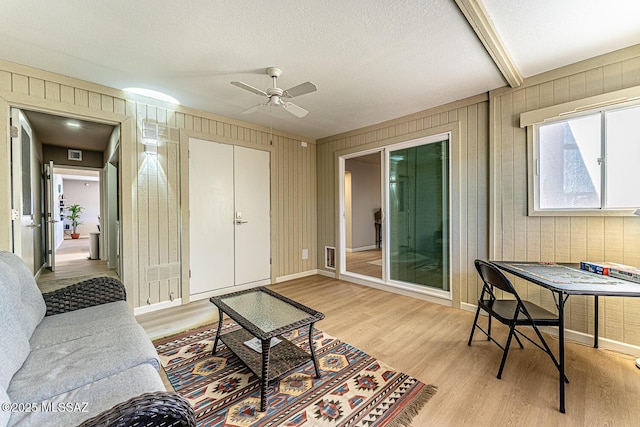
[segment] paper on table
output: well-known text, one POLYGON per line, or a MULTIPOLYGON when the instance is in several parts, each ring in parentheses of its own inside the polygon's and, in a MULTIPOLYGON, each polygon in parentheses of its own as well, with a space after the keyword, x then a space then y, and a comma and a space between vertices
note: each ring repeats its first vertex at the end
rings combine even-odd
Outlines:
MULTIPOLYGON (((250 340, 243 343, 253 350, 259 353, 263 352, 262 351, 262 345, 261 340, 257 338, 254 338, 250 340)), ((275 337, 271 338, 270 347, 271 348, 281 342, 281 340, 275 337)))

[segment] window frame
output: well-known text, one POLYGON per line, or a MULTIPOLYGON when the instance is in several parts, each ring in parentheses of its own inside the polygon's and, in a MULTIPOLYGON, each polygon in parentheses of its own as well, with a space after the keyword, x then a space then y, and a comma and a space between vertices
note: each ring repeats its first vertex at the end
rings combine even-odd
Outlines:
POLYGON ((599 106, 592 104, 582 108, 578 107, 570 111, 561 111, 563 106, 575 105, 575 102, 552 107, 557 113, 545 119, 539 120, 540 116, 549 108, 521 114, 521 128, 526 126, 527 148, 528 216, 633 216, 637 208, 613 208, 604 206, 607 197, 606 186, 607 175, 606 146, 606 113, 640 106, 640 99, 637 97, 630 100, 628 98, 616 99, 612 102, 603 102, 599 106), (550 124, 569 121, 569 120, 592 115, 600 115, 600 136, 601 148, 600 153, 604 160, 601 166, 600 195, 600 208, 540 208, 539 141, 539 127, 550 124), (534 122, 531 117, 539 119, 534 122))

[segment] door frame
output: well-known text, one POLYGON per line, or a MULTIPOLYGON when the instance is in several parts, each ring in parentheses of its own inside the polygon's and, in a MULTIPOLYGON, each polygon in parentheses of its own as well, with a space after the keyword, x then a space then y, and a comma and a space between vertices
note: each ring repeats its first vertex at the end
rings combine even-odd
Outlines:
MULTIPOLYGON (((462 130, 462 125, 459 120, 446 124, 373 142, 350 147, 334 152, 335 189, 334 196, 335 234, 334 239, 336 250, 343 246, 344 233, 341 224, 344 212, 342 202, 344 195, 343 179, 344 171, 344 165, 341 157, 384 149, 402 142, 449 133, 450 137, 449 143, 450 163, 449 175, 450 179, 450 249, 450 272, 462 271, 466 266, 466 235, 462 233, 463 227, 462 221, 467 215, 460 210, 462 196, 466 190, 462 188, 462 167, 461 162, 463 145, 461 140, 462 130)), ((451 274, 450 295, 447 299, 441 295, 435 294, 428 289, 418 289, 419 285, 409 287, 405 286, 400 286, 363 276, 358 276, 343 272, 341 255, 339 252, 336 256, 336 264, 335 277, 338 279, 417 298, 456 308, 461 308, 461 274, 451 274)))
MULTIPOLYGON (((1 92, 0 97, 0 122, 8 127, 11 108, 31 111, 108 124, 120 127, 120 144, 117 149, 120 154, 120 165, 119 172, 121 185, 131 185, 137 175, 136 166, 136 150, 132 149, 123 150, 123 147, 130 147, 136 144, 136 129, 130 116, 113 112, 96 110, 83 106, 75 105, 49 99, 44 99, 17 92, 1 92)), ((134 264, 133 260, 137 258, 136 246, 133 238, 136 234, 137 225, 135 219, 134 202, 132 198, 123 197, 121 192, 120 199, 120 215, 121 221, 120 250, 121 268, 119 273, 128 295, 134 295, 134 289, 138 289, 138 277, 133 268, 134 264)), ((0 223, 11 224, 11 180, 9 174, 0 174, 0 194, 6 194, 0 197, 0 223)), ((11 164, 9 131, 0 133, 0 164, 11 164)), ((11 250, 11 227, 0 227, 0 249, 11 250)), ((132 299, 127 302, 132 308, 136 302, 132 299)))
MULTIPOLYGON (((182 293, 183 303, 188 303, 190 299, 190 235, 191 231, 189 217, 189 180, 190 172, 188 146, 189 137, 203 140, 265 151, 270 152, 270 204, 271 208, 270 235, 270 242, 272 258, 270 283, 276 283, 274 263, 274 254, 278 253, 276 234, 273 210, 277 207, 276 194, 278 159, 271 141, 261 142, 243 142, 220 135, 213 136, 209 134, 180 128, 180 153, 181 187, 180 194, 181 216, 181 242, 183 289, 182 293)), ((229 291, 227 287, 216 294, 222 294, 229 291)), ((242 290, 243 286, 236 286, 233 290, 242 290)))
POLYGON ((11 186, 10 195, 11 199, 12 217, 16 219, 11 222, 11 250, 19 256, 36 277, 42 267, 39 249, 44 242, 38 242, 39 236, 35 233, 40 226, 40 213, 38 209, 40 201, 36 201, 40 191, 40 183, 41 171, 34 163, 34 158, 39 165, 42 161, 34 149, 35 145, 32 126, 22 110, 14 107, 9 109, 10 127, 17 129, 17 135, 10 138, 11 166, 10 178, 11 186), (23 158, 25 145, 24 134, 29 138, 28 162, 29 166, 29 215, 24 214, 25 205, 23 180, 25 159, 23 158), (25 249, 28 253, 30 248, 30 253, 25 259, 25 249))

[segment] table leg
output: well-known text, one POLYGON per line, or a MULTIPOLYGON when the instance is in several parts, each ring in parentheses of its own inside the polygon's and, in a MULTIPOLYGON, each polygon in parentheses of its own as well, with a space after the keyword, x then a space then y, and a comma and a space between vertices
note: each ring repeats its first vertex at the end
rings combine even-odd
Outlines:
POLYGON ((317 360, 316 358, 314 345, 313 340, 313 328, 314 324, 312 322, 309 327, 309 345, 316 374, 316 378, 320 378, 320 374, 317 360))
POLYGON ((564 343, 564 300, 562 292, 559 292, 558 304, 559 318, 559 364, 560 368, 559 383, 559 393, 560 407, 559 409, 561 413, 565 413, 565 366, 564 343))
POLYGON ((213 350, 212 351, 212 355, 215 355, 219 338, 221 332, 221 328, 223 321, 223 314, 222 310, 218 307, 219 315, 219 321, 217 330, 214 342, 213 350))
POLYGON ((269 369, 270 347, 271 339, 262 340, 262 376, 261 380, 260 403, 260 412, 266 411, 267 395, 267 390, 269 373, 269 369))
POLYGON ((598 315, 599 307, 599 300, 597 295, 595 296, 594 297, 594 348, 598 348, 598 323, 599 317, 598 319, 599 313, 598 315))

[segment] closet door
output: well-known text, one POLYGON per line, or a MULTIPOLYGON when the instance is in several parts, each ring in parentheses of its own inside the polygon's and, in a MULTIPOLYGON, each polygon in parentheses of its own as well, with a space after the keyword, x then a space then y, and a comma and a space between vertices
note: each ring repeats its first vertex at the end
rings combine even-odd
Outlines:
POLYGON ((191 277, 190 282, 191 300, 203 299, 227 289, 231 292, 237 286, 251 287, 270 283, 271 270, 270 257, 270 152, 191 138, 189 142, 190 258, 191 277))
POLYGON ((236 146, 234 159, 235 203, 235 245, 236 285, 253 283, 260 284, 269 284, 271 271, 270 258, 270 178, 269 152, 236 146))
POLYGON ((197 299, 199 294, 234 286, 235 282, 234 261, 234 201, 233 146, 198 139, 189 138, 189 193, 190 227, 190 294, 197 299))

